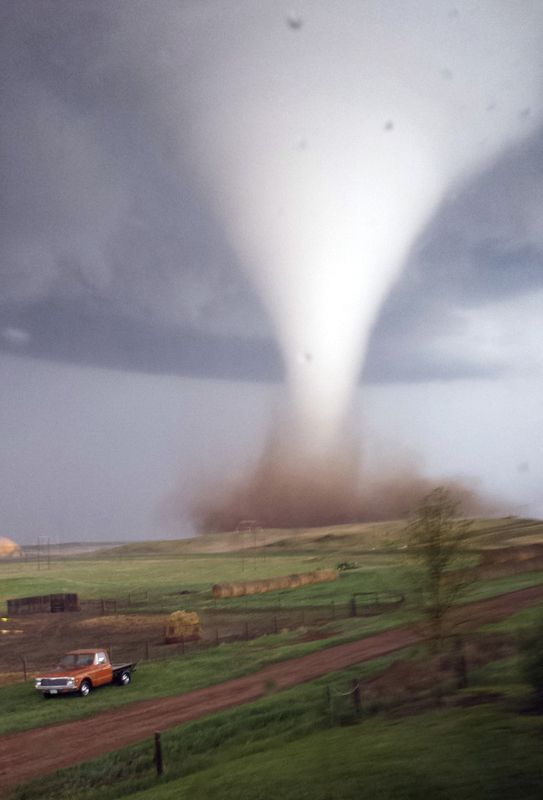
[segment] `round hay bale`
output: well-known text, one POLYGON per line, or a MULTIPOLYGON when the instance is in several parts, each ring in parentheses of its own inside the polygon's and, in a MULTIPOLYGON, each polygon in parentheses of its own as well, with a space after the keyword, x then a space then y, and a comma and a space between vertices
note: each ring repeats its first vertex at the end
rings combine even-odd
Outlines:
POLYGON ((246 595, 250 595, 261 592, 258 581, 247 581, 242 583, 245 596, 246 595))
POLYGON ((292 574, 287 577, 288 584, 288 588, 295 588, 302 585, 302 579, 300 575, 298 574, 292 574))
POLYGON ((246 594, 245 586, 245 582, 235 582, 229 585, 232 587, 232 594, 231 596, 235 597, 242 596, 246 594))

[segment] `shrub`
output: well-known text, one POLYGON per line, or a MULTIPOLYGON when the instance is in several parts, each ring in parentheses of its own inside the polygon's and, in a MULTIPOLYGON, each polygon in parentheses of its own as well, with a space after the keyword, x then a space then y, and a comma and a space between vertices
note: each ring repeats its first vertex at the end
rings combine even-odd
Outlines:
POLYGON ((534 693, 536 702, 539 706, 543 707, 543 617, 534 627, 531 633, 525 640, 522 647, 523 655, 523 674, 525 679, 530 685, 534 693))

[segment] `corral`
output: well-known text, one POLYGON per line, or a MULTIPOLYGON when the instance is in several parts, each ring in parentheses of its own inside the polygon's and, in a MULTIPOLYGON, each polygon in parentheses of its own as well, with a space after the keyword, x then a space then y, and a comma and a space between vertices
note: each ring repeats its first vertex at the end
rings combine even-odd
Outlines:
POLYGON ((8 616, 16 616, 24 614, 28 614, 43 613, 48 611, 53 612, 80 611, 79 600, 77 593, 59 593, 55 594, 10 599, 7 600, 7 610, 8 616))

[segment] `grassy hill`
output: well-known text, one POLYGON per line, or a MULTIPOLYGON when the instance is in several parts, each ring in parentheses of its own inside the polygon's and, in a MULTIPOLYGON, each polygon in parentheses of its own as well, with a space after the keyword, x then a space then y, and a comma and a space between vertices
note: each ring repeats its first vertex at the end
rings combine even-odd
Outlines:
MULTIPOLYGON (((229 553, 258 550, 270 553, 300 552, 345 553, 365 553, 388 548, 401 541, 405 520, 362 523, 303 529, 271 529, 241 532, 237 531, 211 534, 186 539, 133 543, 102 551, 106 556, 150 557, 229 553)), ((543 542, 543 521, 512 517, 474 520, 470 543, 473 550, 543 542)))

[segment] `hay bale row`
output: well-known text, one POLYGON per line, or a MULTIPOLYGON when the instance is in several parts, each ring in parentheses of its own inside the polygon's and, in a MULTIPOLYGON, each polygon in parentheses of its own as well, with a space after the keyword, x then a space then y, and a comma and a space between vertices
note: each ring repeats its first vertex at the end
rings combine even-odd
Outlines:
POLYGON ((300 574, 295 574, 260 580, 219 584, 212 585, 212 598, 220 599, 292 588, 325 581, 335 580, 339 577, 336 569, 326 569, 300 574))

